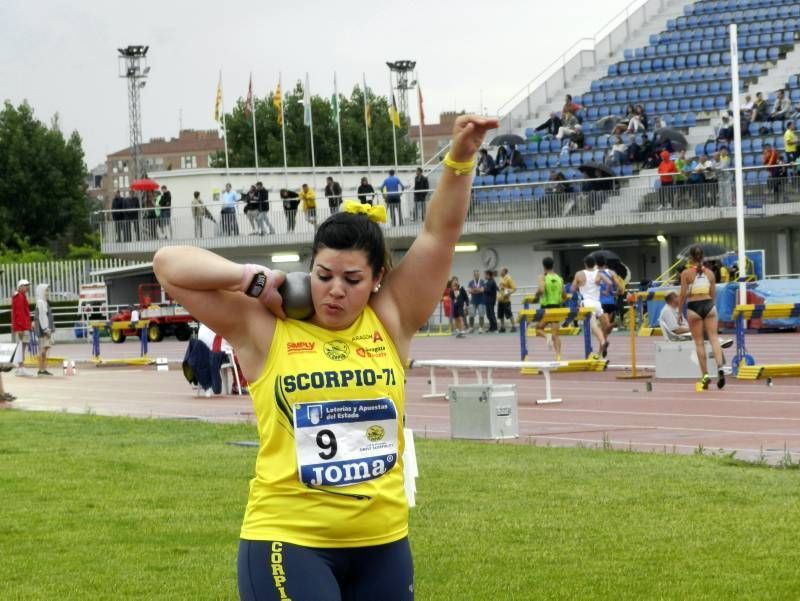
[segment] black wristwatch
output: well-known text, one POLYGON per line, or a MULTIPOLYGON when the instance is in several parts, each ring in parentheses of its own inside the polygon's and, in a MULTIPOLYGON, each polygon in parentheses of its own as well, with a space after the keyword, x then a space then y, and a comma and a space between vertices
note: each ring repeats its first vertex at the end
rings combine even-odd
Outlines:
POLYGON ((245 293, 248 296, 256 298, 261 295, 268 281, 268 276, 265 272, 260 272, 255 274, 245 293))

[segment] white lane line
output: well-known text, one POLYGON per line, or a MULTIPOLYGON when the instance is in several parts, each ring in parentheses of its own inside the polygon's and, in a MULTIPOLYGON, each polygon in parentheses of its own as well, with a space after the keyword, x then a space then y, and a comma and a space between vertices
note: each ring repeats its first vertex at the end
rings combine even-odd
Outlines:
MULTIPOLYGON (((596 409, 572 409, 571 408, 548 408, 547 412, 568 413, 589 413, 655 417, 684 418, 713 419, 754 420, 769 421, 795 421, 800 422, 800 418, 788 417, 746 416, 739 416, 719 414, 701 414, 679 413, 654 412, 624 411, 596 409)), ((531 411, 534 407, 525 407, 524 409, 531 411)))

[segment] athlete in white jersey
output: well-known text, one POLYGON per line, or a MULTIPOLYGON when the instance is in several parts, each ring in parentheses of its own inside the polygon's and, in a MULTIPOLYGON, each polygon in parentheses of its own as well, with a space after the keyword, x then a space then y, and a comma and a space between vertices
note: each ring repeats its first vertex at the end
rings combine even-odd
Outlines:
POLYGON ((601 290, 597 280, 598 271, 594 257, 589 255, 584 259, 585 269, 577 272, 573 281, 571 288, 571 292, 580 291, 582 298, 582 306, 589 309, 593 312, 590 322, 592 331, 596 338, 600 346, 601 355, 607 351, 608 342, 599 323, 599 319, 603 314, 602 305, 600 299, 601 290))

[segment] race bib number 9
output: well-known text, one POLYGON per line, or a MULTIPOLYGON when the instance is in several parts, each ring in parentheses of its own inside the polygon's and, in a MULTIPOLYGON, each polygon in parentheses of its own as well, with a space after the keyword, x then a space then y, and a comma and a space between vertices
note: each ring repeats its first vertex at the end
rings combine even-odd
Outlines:
POLYGON ((299 478, 305 485, 322 486, 347 486, 378 478, 393 468, 397 461, 398 439, 397 409, 390 398, 353 401, 333 401, 298 403, 294 405, 295 438, 299 478))

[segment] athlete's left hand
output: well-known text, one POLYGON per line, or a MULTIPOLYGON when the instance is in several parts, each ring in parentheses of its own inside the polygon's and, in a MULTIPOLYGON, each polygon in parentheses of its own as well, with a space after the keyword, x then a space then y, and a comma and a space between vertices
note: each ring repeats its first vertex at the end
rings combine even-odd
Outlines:
POLYGON ((477 115, 462 115, 457 118, 454 125, 452 144, 450 154, 453 160, 459 162, 467 162, 472 160, 480 148, 488 131, 499 127, 499 120, 495 118, 482 117, 477 115))

